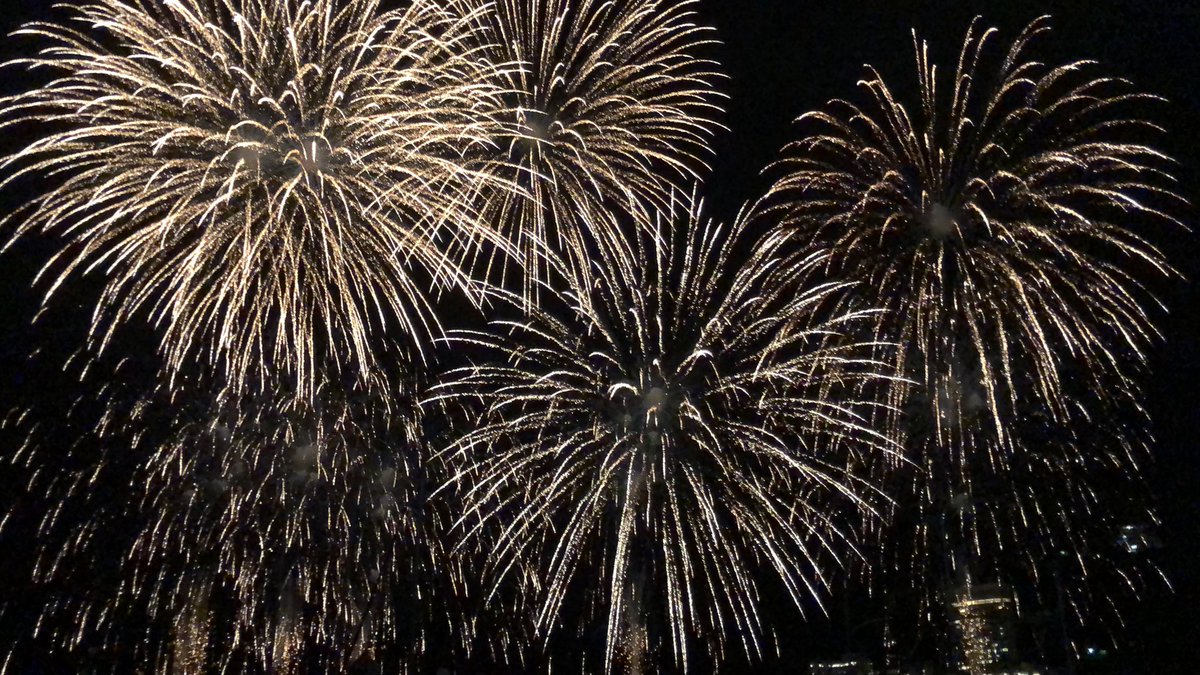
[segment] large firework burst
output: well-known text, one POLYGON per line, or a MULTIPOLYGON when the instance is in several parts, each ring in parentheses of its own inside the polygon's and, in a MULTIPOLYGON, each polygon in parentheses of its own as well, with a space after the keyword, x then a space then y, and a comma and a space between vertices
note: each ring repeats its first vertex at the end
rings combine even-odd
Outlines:
POLYGON ((522 320, 495 322, 489 332, 456 334, 456 343, 482 358, 481 365, 457 370, 435 389, 436 399, 483 404, 481 419, 443 452, 456 470, 466 504, 464 530, 494 532, 492 570, 502 577, 513 564, 534 575, 542 634, 565 622, 564 612, 584 611, 569 640, 588 639, 588 626, 605 626, 606 670, 621 662, 636 672, 643 658, 687 667, 698 640, 702 651, 720 657, 731 647, 758 658, 770 629, 757 613, 766 568, 796 602, 821 593, 829 560, 847 554, 834 498, 864 509, 869 490, 848 476, 845 462, 886 449, 886 442, 865 426, 866 404, 846 394, 875 379, 875 364, 864 356, 873 346, 840 338, 867 315, 851 313, 818 318, 835 285, 799 291, 779 281, 799 273, 782 267, 771 241, 758 245, 745 266, 734 266, 734 249, 749 243, 742 225, 727 229, 700 219, 700 206, 683 197, 649 218, 629 248, 633 257, 604 259, 591 276, 557 293, 543 291, 543 303, 522 320))
POLYGON ((620 226, 609 214, 665 204, 670 191, 692 181, 702 171, 718 113, 715 64, 702 56, 712 39, 712 30, 698 24, 693 0, 639 0, 635 2, 610 2, 606 0, 501 0, 485 18, 490 29, 483 34, 496 47, 492 60, 506 64, 500 86, 507 91, 504 114, 507 131, 498 165, 506 178, 524 188, 523 194, 503 190, 488 195, 488 220, 520 248, 532 290, 559 258, 586 274, 597 247, 612 246, 620 226), (583 235, 582 228, 593 230, 589 238, 583 235))
MULTIPOLYGON (((873 337, 905 345, 898 366, 916 385, 898 385, 893 400, 921 475, 906 476, 923 516, 901 515, 914 529, 918 572, 950 564, 950 574, 1015 574, 1013 562, 1028 577, 1061 549, 1080 564, 1073 576, 1084 577, 1104 541, 1082 542, 1082 533, 1108 511, 1097 483, 1136 476, 1144 442, 1136 381, 1156 332, 1148 308, 1157 304, 1145 282, 1172 273, 1161 252, 1147 240, 1144 225, 1167 221, 1176 203, 1168 158, 1145 143, 1158 129, 1138 113, 1148 97, 1121 80, 1094 74, 1090 61, 1051 67, 1028 59, 1029 44, 1049 29, 1044 17, 1026 27, 992 70, 985 67, 996 30, 971 24, 946 91, 925 45, 914 38, 919 78, 920 106, 910 110, 873 68, 863 83, 868 105, 838 100, 800 119, 818 130, 788 147, 776 168, 784 173, 771 192, 772 217, 794 232, 802 254, 828 253, 827 274, 857 283, 853 299, 888 310, 877 315, 873 337)), ((931 587, 946 582, 945 575, 930 575, 931 587)))
MULTIPOLYGON (((430 498, 441 479, 433 476, 425 438, 432 430, 408 391, 370 389, 327 382, 302 399, 275 381, 269 394, 181 396, 164 386, 146 397, 115 383, 101 390, 103 413, 90 441, 71 451, 74 470, 66 471, 37 447, 16 458, 30 468, 31 488, 45 496, 37 532, 39 559, 35 576, 44 590, 66 583, 62 597, 46 602, 38 622, 42 640, 71 655, 98 645, 112 662, 127 664, 131 655, 161 672, 198 673, 248 669, 290 674, 317 667, 334 673, 371 664, 396 672, 429 670, 428 654, 460 656, 473 646, 475 618, 471 615, 462 558, 443 546, 449 514, 430 498), (113 480, 135 486, 114 498, 101 488, 113 480), (121 657, 119 648, 133 645, 138 653, 121 657)), ((488 646, 503 649, 510 634, 487 635, 488 646)))
POLYGON ((370 344, 388 326, 398 327, 418 349, 437 325, 430 299, 442 287, 472 288, 461 251, 489 233, 468 206, 483 177, 465 168, 464 154, 497 135, 482 111, 493 108, 494 75, 476 38, 481 10, 463 3, 414 0, 403 11, 379 12, 379 0, 182 0, 177 2, 97 0, 67 7, 69 23, 91 27, 87 32, 58 24, 34 24, 19 32, 50 42, 38 57, 8 63, 54 74, 47 85, 0 102, 0 130, 32 124, 42 137, 2 161, 9 184, 27 177, 42 181, 28 205, 9 218, 19 223, 18 236, 43 233, 62 239, 62 250, 45 269, 53 290, 71 275, 104 274, 102 300, 94 316, 94 339, 103 346, 117 327, 142 312, 163 328, 162 350, 174 370, 195 359, 212 363, 239 389, 266 371, 287 372, 303 394, 314 389, 314 366, 332 356, 350 372, 369 373, 376 365, 370 344))

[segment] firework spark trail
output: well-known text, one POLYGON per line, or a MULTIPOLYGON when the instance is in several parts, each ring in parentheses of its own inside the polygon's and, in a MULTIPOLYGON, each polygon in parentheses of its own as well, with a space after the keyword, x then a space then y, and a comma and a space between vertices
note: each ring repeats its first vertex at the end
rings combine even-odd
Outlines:
MULTIPOLYGON (((522 254, 527 295, 564 261, 578 274, 591 272, 590 258, 620 244, 620 226, 610 214, 666 205, 670 192, 694 181, 705 168, 719 114, 716 64, 702 57, 713 41, 712 30, 699 24, 693 0, 636 0, 628 3, 599 0, 501 0, 485 18, 489 29, 481 34, 496 46, 493 61, 507 64, 497 85, 507 91, 505 115, 508 130, 498 156, 501 176, 524 189, 520 194, 506 189, 486 194, 485 216, 496 229, 502 230, 522 254)), ((506 277, 508 255, 490 262, 506 277)))
MULTIPOLYGON (((213 569, 198 571, 200 584, 232 579, 231 593, 238 610, 237 623, 217 635, 237 634, 272 672, 298 672, 307 645, 328 645, 335 656, 329 666, 339 670, 373 652, 381 641, 392 642, 408 620, 417 624, 409 648, 419 652, 426 638, 421 632, 436 621, 432 591, 423 587, 432 569, 440 563, 434 524, 427 522, 419 483, 423 474, 418 424, 378 400, 338 401, 321 392, 323 400, 315 410, 291 401, 246 400, 211 419, 183 420, 171 441, 154 448, 145 464, 147 492, 141 510, 153 516, 130 555, 145 576, 129 590, 132 595, 162 594, 162 609, 173 615, 196 594, 186 583, 172 587, 170 571, 182 561, 208 561, 213 569)), ((159 606, 150 602, 152 618, 159 606)))
POLYGON ((825 277, 855 282, 855 302, 884 308, 874 328, 875 339, 906 345, 897 366, 916 383, 896 387, 891 408, 907 412, 890 420, 907 431, 914 462, 926 471, 911 485, 924 517, 916 518, 917 560, 902 561, 927 572, 940 545, 931 520, 960 517, 958 539, 982 567, 1003 567, 1014 558, 1023 559, 1023 574, 1036 576, 1045 556, 1065 547, 1079 562, 1081 577, 1088 571, 1077 510, 1095 519, 1118 494, 1098 495, 1093 484, 1105 473, 1135 481, 1146 445, 1137 379, 1146 366, 1147 348, 1158 337, 1150 308, 1160 305, 1147 283, 1174 274, 1163 254, 1148 240, 1146 225, 1179 224, 1172 214, 1179 207, 1169 158, 1144 141, 1162 131, 1138 112, 1153 99, 1118 79, 1095 74, 1091 61, 1051 67, 1028 59, 1030 44, 1050 29, 1043 17, 1025 28, 1000 60, 991 56, 995 33, 976 20, 967 33, 947 96, 926 44, 914 37, 920 89, 919 108, 909 109, 873 68, 863 82, 867 105, 838 100, 800 120, 817 129, 789 147, 774 169, 782 174, 767 200, 771 217, 795 236, 802 255, 829 254, 825 277), (996 486, 1010 494, 994 503, 996 486))
MULTIPOLYGON (((771 629, 757 612, 765 566, 797 603, 824 590, 829 565, 852 550, 839 525, 839 513, 868 509, 874 493, 843 470, 849 460, 888 451, 888 442, 865 423, 873 404, 844 394, 878 380, 879 364, 866 356, 879 346, 841 338, 870 312, 820 316, 820 310, 839 287, 828 285, 801 290, 782 282, 821 262, 818 258, 783 265, 773 241, 761 243, 743 268, 730 259, 739 243, 748 243, 744 222, 727 229, 701 219, 699 203, 676 196, 667 211, 648 214, 625 259, 606 258, 586 280, 555 293, 543 288, 543 305, 531 309, 528 318, 496 322, 488 332, 457 332, 452 338, 461 349, 479 351, 482 365, 456 370, 434 389, 433 400, 483 404, 481 418, 441 453, 456 470, 466 508, 460 523, 468 537, 489 537, 495 553, 489 566, 496 579, 533 573, 542 636, 563 622, 564 607, 588 602, 582 625, 607 625, 605 670, 656 654, 686 668, 697 639, 711 656, 722 656, 731 648, 761 658, 771 629)), ((508 303, 520 317, 521 298, 508 295, 508 303)))
POLYGON ((416 0, 403 10, 380 13, 378 0, 177 0, 172 2, 97 0, 67 8, 69 22, 90 26, 87 32, 59 24, 33 24, 18 32, 47 42, 39 56, 8 63, 50 73, 54 79, 40 88, 0 101, 0 129, 32 125, 42 137, 1 161, 7 185, 26 178, 44 181, 26 207, 8 217, 21 237, 43 234, 61 239, 63 249, 43 270, 52 294, 68 277, 103 274, 103 296, 93 318, 93 340, 105 347, 118 327, 144 313, 163 329, 161 350, 175 372, 191 361, 209 362, 237 389, 276 371, 289 373, 298 391, 312 393, 315 367, 332 355, 345 372, 369 373, 377 367, 371 345, 391 327, 421 352, 440 329, 430 302, 443 289, 462 291, 477 302, 466 252, 486 239, 503 246, 471 206, 481 186, 504 190, 491 175, 471 170, 464 157, 499 134, 485 111, 497 109, 495 75, 478 35, 483 10, 469 3, 416 0))
POLYGON ((298 398, 275 381, 272 395, 187 394, 163 387, 141 396, 119 385, 105 385, 97 398, 105 409, 88 442, 76 450, 78 470, 55 472, 42 451, 30 449, 22 461, 30 466, 31 492, 47 495, 38 540, 37 581, 49 588, 61 580, 73 586, 113 566, 103 560, 118 549, 121 562, 115 578, 47 603, 37 630, 66 655, 115 636, 116 645, 136 644, 142 659, 159 671, 198 673, 251 668, 291 674, 313 666, 339 673, 364 664, 383 664, 397 672, 422 671, 427 653, 465 654, 479 645, 506 654, 511 635, 478 636, 466 559, 442 544, 451 524, 446 500, 429 500, 439 482, 428 452, 424 417, 410 391, 374 390, 324 383, 312 397, 298 398), (135 487, 114 501, 95 487, 100 474, 135 487), (137 534, 102 536, 117 521, 137 534), (87 513, 80 522, 64 522, 63 513, 87 513), (147 625, 144 640, 135 639, 141 624, 147 625))

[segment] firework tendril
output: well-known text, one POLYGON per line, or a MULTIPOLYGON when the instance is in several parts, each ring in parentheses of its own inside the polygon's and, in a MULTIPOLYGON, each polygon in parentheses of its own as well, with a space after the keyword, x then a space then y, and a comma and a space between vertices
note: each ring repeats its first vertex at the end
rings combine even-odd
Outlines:
MULTIPOLYGON (((838 514, 870 509, 873 492, 846 471, 847 463, 888 450, 888 442, 865 423, 873 413, 868 398, 840 397, 879 380, 872 345, 844 338, 849 328, 868 320, 869 312, 821 316, 820 310, 838 287, 830 284, 798 292, 778 282, 799 273, 783 267, 771 240, 758 245, 745 267, 733 264, 734 249, 748 241, 743 219, 728 229, 702 219, 698 202, 677 197, 667 210, 647 215, 625 258, 616 258, 556 294, 544 289, 544 302, 523 319, 496 322, 488 332, 459 332, 451 338, 461 349, 479 351, 482 365, 457 370, 436 388, 434 400, 483 405, 482 417, 442 453, 456 472, 466 507, 460 526, 469 538, 484 533, 494 549, 488 568, 498 577, 534 573, 541 635, 563 622, 562 611, 588 606, 577 627, 605 625, 605 668, 634 668, 645 659, 668 659, 685 668, 694 649, 719 657, 731 648, 760 658, 772 632, 757 612, 765 567, 797 604, 824 591, 831 562, 853 554, 838 514)), ((802 268, 820 263, 815 259, 790 264, 802 268)))
POLYGON ((376 365, 371 344, 392 327, 418 352, 440 328, 431 304, 439 289, 457 289, 478 300, 467 266, 472 246, 493 237, 470 206, 482 184, 497 186, 491 175, 469 169, 464 157, 499 134, 485 111, 497 109, 495 75, 477 36, 483 10, 470 3, 417 0, 400 11, 380 12, 378 0, 181 0, 170 2, 100 0, 67 8, 69 22, 91 27, 86 32, 58 24, 33 24, 17 32, 49 42, 39 56, 7 64, 53 74, 48 84, 0 102, 0 130, 35 125, 42 137, 1 161, 9 185, 27 178, 42 181, 27 206, 6 219, 19 223, 17 235, 46 234, 62 240, 61 252, 44 268, 51 294, 72 275, 103 274, 102 298, 93 319, 93 339, 104 348, 116 330, 142 312, 163 329, 162 351, 174 372, 192 360, 208 362, 237 390, 276 372, 288 373, 300 393, 313 392, 316 366, 334 357, 347 373, 370 373, 376 365))
MULTIPOLYGON (((610 2, 603 0, 501 0, 486 18, 490 29, 482 34, 495 46, 492 60, 507 65, 498 84, 507 92, 501 117, 506 121, 506 134, 492 163, 505 182, 520 185, 523 191, 492 190, 483 209, 489 221, 515 245, 524 261, 527 295, 554 269, 566 262, 578 275, 591 272, 590 259, 620 244, 620 226, 612 214, 666 204, 670 193, 702 175, 719 114, 716 64, 702 56, 714 41, 712 30, 699 24, 692 0, 648 0, 636 2, 610 2)), ((503 254, 497 261, 505 263, 514 258, 503 254)))
MULTIPOLYGON (((1124 80, 1095 74, 1095 63, 1081 61, 1053 67, 1029 59, 1030 45, 1049 30, 1048 18, 1029 23, 1006 51, 995 52, 996 30, 972 23, 948 82, 914 32, 919 86, 919 105, 909 107, 873 68, 861 83, 866 104, 837 100, 799 120, 810 134, 787 147, 773 170, 781 175, 767 199, 769 217, 792 236, 800 256, 828 255, 820 277, 856 283, 845 305, 878 307, 871 338, 901 344, 897 383, 890 400, 891 421, 905 437, 916 472, 887 464, 893 491, 917 512, 900 514, 913 535, 891 531, 884 548, 901 574, 916 573, 935 597, 950 577, 962 580, 987 575, 1036 580, 1047 575, 1047 560, 1065 558, 1070 578, 1082 578, 1115 560, 1101 548, 1113 539, 1118 516, 1150 519, 1144 503, 1129 510, 1117 505, 1134 492, 1148 440, 1137 381, 1155 338, 1152 281, 1175 274, 1149 237, 1156 226, 1179 224, 1171 160, 1146 142, 1162 131, 1139 112, 1156 98, 1136 91, 1124 80)), ((1118 570, 1110 588, 1129 587, 1132 572, 1118 570)), ((1081 617, 1088 606, 1082 595, 1072 595, 1070 604, 1081 617)))

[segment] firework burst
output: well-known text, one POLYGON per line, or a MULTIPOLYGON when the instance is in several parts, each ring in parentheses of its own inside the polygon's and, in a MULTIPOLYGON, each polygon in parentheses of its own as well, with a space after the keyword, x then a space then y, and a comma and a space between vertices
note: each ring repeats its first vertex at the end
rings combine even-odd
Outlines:
POLYGON ((457 469, 466 509, 460 524, 470 534, 492 533, 491 571, 501 578, 515 565, 538 598, 538 624, 543 636, 564 621, 564 612, 584 611, 570 640, 587 640, 586 626, 605 626, 605 669, 651 667, 644 659, 686 667, 697 644, 715 658, 731 648, 759 658, 771 629, 757 613, 765 567, 797 603, 822 592, 829 561, 848 553, 834 501, 865 509, 870 490, 847 475, 846 461, 886 450, 887 442, 864 426, 869 404, 837 396, 876 379, 874 362, 864 356, 874 348, 841 336, 868 315, 848 313, 821 320, 819 310, 838 287, 820 286, 802 292, 778 282, 799 272, 782 268, 771 241, 758 246, 745 267, 733 266, 734 247, 749 243, 742 224, 728 230, 699 217, 700 205, 682 197, 644 223, 628 258, 609 260, 580 282, 559 293, 543 292, 544 302, 525 319, 495 322, 489 332, 455 334, 460 349, 479 353, 482 365, 459 369, 433 390, 437 400, 482 403, 481 419, 442 453, 457 469))
POLYGON ((783 173, 768 199, 771 217, 794 234, 804 255, 829 254, 826 275, 858 284, 850 301, 884 308, 873 327, 874 338, 904 344, 897 367, 915 383, 895 388, 892 409, 906 412, 890 421, 904 428, 920 476, 899 472, 912 487, 921 516, 901 515, 914 529, 916 567, 935 588, 949 575, 1014 574, 1013 559, 1027 578, 1061 549, 1071 551, 1082 579, 1104 542, 1085 544, 1078 512, 1094 523, 1113 524, 1097 516, 1116 495, 1102 496, 1096 489, 1104 474, 1127 482, 1137 474, 1145 445, 1136 379, 1156 334, 1149 308, 1157 303, 1146 282, 1173 273, 1161 252, 1147 240, 1145 225, 1177 222, 1170 214, 1178 204, 1168 158, 1144 142, 1160 130, 1137 112, 1152 98, 1121 80, 1094 74, 1094 63, 1078 61, 1055 67, 1028 60, 1029 45, 1049 30, 1047 18, 1031 22, 989 70, 995 29, 983 30, 978 20, 969 28, 947 92, 925 44, 914 38, 919 78, 919 106, 910 110, 873 68, 862 83, 867 105, 838 100, 800 119, 818 130, 788 147, 775 169, 783 173), (951 569, 934 575, 945 559, 951 569))
MULTIPOLYGON (((303 664, 314 664, 313 648, 333 655, 325 666, 340 671, 359 660, 372 661, 377 647, 388 648, 394 640, 418 653, 429 636, 421 634, 438 620, 430 580, 446 561, 439 556, 434 524, 425 514, 420 432, 412 418, 383 408, 378 399, 340 400, 321 390, 322 400, 316 409, 290 401, 249 400, 181 422, 170 441, 155 448, 144 466, 147 490, 141 510, 153 516, 130 552, 139 569, 128 586, 130 595, 151 596, 151 614, 164 611, 178 623, 171 643, 176 652, 233 636, 231 654, 243 647, 273 672, 301 672, 303 664), (205 635, 196 624, 197 604, 206 602, 216 588, 230 595, 237 609, 236 623, 205 635), (188 566, 185 575, 172 574, 182 563, 188 566)), ((206 672, 203 662, 193 672, 206 672)))
POLYGON ((42 137, 2 161, 8 184, 28 178, 43 181, 26 207, 7 219, 18 224, 17 235, 47 234, 62 241, 61 251, 44 270, 52 292, 71 275, 103 274, 102 298, 93 320, 93 339, 105 346, 116 328, 142 313, 163 328, 162 351, 174 371, 190 361, 207 361, 239 389, 269 371, 287 372, 301 393, 312 393, 316 365, 333 356, 346 372, 369 373, 377 366, 369 343, 391 325, 419 350, 438 326, 429 302, 441 288, 472 289, 462 251, 490 235, 468 205, 485 177, 466 168, 463 156, 497 135, 482 110, 494 109, 495 77, 477 41, 481 11, 463 3, 416 0, 400 11, 380 13, 378 0, 181 0, 173 2, 98 0, 67 8, 69 23, 89 26, 87 33, 59 24, 34 24, 18 32, 50 42, 37 57, 8 63, 54 74, 48 84, 0 102, 0 130, 33 124, 42 137))
MULTIPOLYGON (((35 578, 48 589, 65 580, 68 589, 62 598, 45 604, 38 630, 67 655, 101 644, 108 657, 120 661, 119 646, 137 644, 137 657, 160 672, 200 673, 249 669, 292 674, 316 667, 336 673, 374 663, 397 673, 427 667, 426 654, 465 654, 475 638, 462 557, 442 546, 448 512, 429 498, 442 479, 433 475, 425 438, 431 430, 410 393, 323 383, 311 397, 298 398, 275 381, 272 394, 188 396, 161 386, 149 396, 132 395, 120 385, 105 386, 97 400, 105 402, 91 442, 71 451, 75 471, 53 472, 44 451, 27 451, 31 490, 48 496, 37 534, 40 552, 35 578), (96 488, 114 480, 137 486, 113 500, 96 488), (82 593, 80 579, 107 576, 82 593), (62 519, 63 512, 89 514, 79 519, 62 519), (110 558, 115 549, 121 561, 114 570, 110 558)), ((484 637, 503 651, 508 634, 484 637)))
POLYGON ((579 273, 588 273, 596 248, 617 245, 619 225, 610 214, 666 204, 670 191, 700 175, 720 110, 717 104, 715 64, 701 55, 713 41, 711 29, 699 25, 691 0, 646 0, 635 2, 609 2, 605 0, 501 0, 486 18, 488 41, 496 44, 494 62, 509 64, 498 83, 505 91, 507 130, 498 166, 507 181, 522 186, 523 194, 503 190, 489 196, 488 221, 505 233, 523 255, 530 290, 561 257, 579 273))

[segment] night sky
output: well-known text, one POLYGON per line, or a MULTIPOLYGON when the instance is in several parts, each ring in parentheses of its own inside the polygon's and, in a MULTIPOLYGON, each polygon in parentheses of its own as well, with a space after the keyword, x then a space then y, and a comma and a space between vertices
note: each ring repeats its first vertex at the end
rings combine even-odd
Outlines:
MULTIPOLYGON (((910 30, 914 28, 931 43, 935 61, 952 66, 970 19, 977 14, 999 29, 1006 44, 1027 22, 1045 13, 1053 16, 1054 31, 1034 44, 1033 55, 1052 63, 1084 58, 1101 61, 1105 72, 1129 78, 1141 89, 1169 99, 1148 115, 1168 129, 1158 146, 1178 160, 1179 192, 1194 202, 1200 194, 1200 0, 1114 0, 1033 2, 1026 0, 952 2, 783 0, 702 0, 699 11, 718 31, 722 45, 716 54, 730 78, 725 83, 728 131, 716 140, 715 170, 703 190, 713 214, 729 218, 744 202, 765 192, 771 177, 760 174, 784 144, 796 137, 792 120, 834 98, 863 99, 855 85, 869 62, 908 101, 916 90, 910 30)), ((1156 286, 1170 311, 1159 320, 1165 339, 1156 349, 1145 403, 1155 422, 1157 463, 1148 472, 1163 520, 1161 562, 1175 589, 1153 593, 1127 613, 1130 624, 1120 659, 1128 673, 1188 673, 1200 640, 1200 461, 1196 427, 1200 419, 1200 342, 1197 338, 1200 253, 1196 234, 1162 229, 1151 234, 1188 281, 1178 280, 1156 286)), ((27 359, 33 344, 60 355, 82 342, 89 308, 86 291, 71 297, 80 307, 61 320, 30 326, 41 292, 31 289, 31 278, 52 247, 44 242, 23 242, 0 258, 0 410, 22 405, 32 396, 73 396, 71 380, 54 370, 54 358, 27 359)), ((753 672, 795 672, 812 657, 855 650, 859 645, 846 643, 843 616, 828 621, 813 613, 809 623, 778 626, 785 657, 753 672)), ((28 543, 7 532, 0 542, 0 590, 14 591, 22 586, 6 572, 24 567, 28 543)), ((4 0, 0 16, 0 32, 7 33, 26 21, 40 19, 49 4, 33 0, 4 0)), ((12 610, 0 618, 0 643, 28 617, 12 610)), ((0 72, 0 90, 6 93, 26 87, 19 71, 0 72)), ((11 59, 28 41, 0 42, 0 58, 11 59)), ((0 213, 22 198, 18 189, 0 194, 0 213)), ((14 493, 0 473, 0 515, 14 493)), ((11 151, 22 139, 0 137, 0 150, 11 151)), ((1183 220, 1196 223, 1193 210, 1183 220)))

